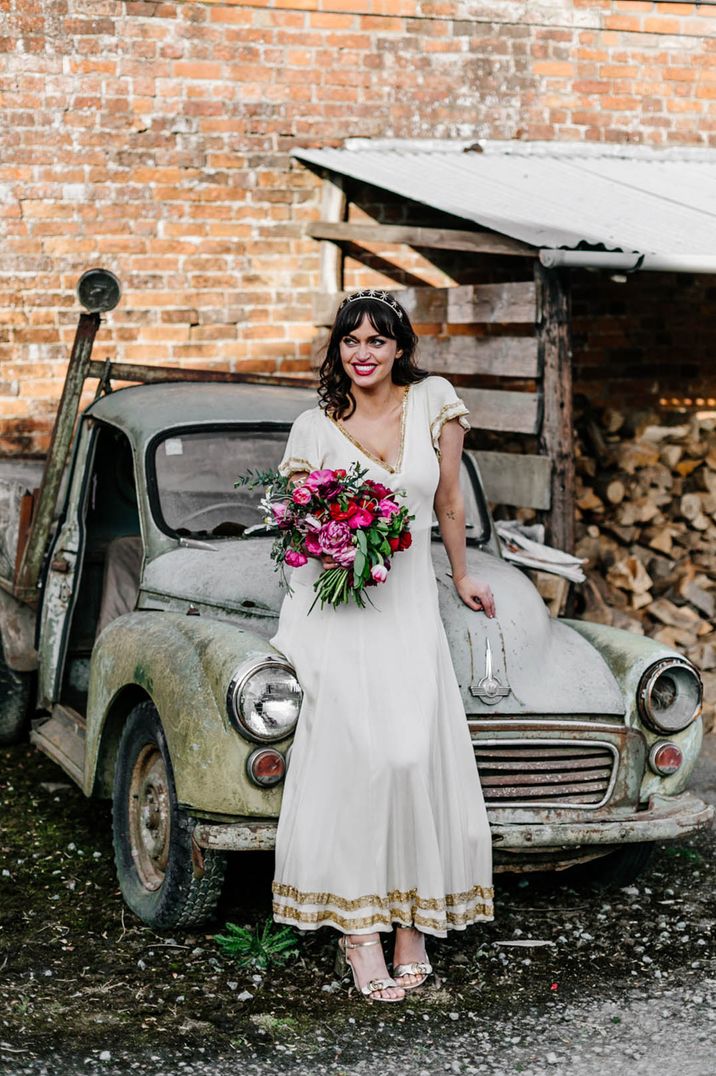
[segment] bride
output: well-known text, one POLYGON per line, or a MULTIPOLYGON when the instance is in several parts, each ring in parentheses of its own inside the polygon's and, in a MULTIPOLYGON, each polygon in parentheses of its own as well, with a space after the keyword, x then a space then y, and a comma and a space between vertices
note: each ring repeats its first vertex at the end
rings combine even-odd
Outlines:
POLYGON ((441 618, 430 548, 434 509, 451 566, 452 584, 463 603, 477 615, 495 616, 495 602, 489 585, 467 573, 464 506, 458 477, 468 410, 446 378, 430 375, 413 362, 417 339, 404 308, 388 293, 370 289, 350 294, 339 307, 320 372, 319 404, 296 417, 278 470, 298 485, 316 468, 348 468, 356 459, 371 479, 405 494, 411 514, 412 545, 394 556, 387 581, 371 590, 372 606, 311 607, 315 578, 335 563, 326 557, 292 570, 291 592, 285 596, 273 645, 293 663, 304 693, 277 826, 273 918, 306 931, 329 925, 339 932, 337 970, 351 970, 356 988, 370 1001, 398 1002, 431 974, 424 936, 445 937, 448 931, 493 918, 490 833, 466 718, 441 618), (397 926, 389 976, 381 940, 397 926))

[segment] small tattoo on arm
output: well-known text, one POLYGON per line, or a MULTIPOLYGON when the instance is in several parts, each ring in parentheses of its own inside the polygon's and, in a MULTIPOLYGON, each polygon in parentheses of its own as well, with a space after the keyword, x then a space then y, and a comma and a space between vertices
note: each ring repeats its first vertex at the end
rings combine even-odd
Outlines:
POLYGON ((446 513, 447 518, 454 520, 455 518, 455 513, 451 510, 446 511, 446 513))

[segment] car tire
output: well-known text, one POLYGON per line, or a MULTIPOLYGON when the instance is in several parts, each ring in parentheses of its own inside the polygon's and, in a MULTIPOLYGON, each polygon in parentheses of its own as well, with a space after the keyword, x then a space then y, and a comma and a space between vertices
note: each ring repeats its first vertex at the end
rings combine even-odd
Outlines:
POLYGON ((648 866, 653 856, 654 844, 647 842, 636 842, 627 844, 605 856, 590 861, 577 869, 580 875, 593 889, 602 890, 621 888, 632 884, 648 866))
POLYGON ((226 854, 212 850, 200 850, 192 841, 193 820, 178 807, 171 762, 162 725, 155 706, 149 701, 136 705, 129 714, 119 743, 113 783, 113 839, 116 870, 121 891, 127 905, 146 925, 161 930, 201 926, 212 918, 220 897, 226 868, 226 854))
POLYGON ((33 679, 32 673, 20 672, 10 669, 6 663, 0 639, 0 746, 8 746, 24 740, 28 730, 31 704, 33 679))

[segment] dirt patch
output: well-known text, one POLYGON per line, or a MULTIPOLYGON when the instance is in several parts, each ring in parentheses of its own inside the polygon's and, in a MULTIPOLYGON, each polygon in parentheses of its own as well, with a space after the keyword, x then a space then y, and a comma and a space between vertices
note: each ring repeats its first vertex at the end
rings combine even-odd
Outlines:
MULTIPOLYGON (((160 935, 143 926, 124 908, 113 871, 109 805, 87 801, 53 764, 26 745, 0 751, 2 820, 0 879, 0 1072, 123 1073, 139 1067, 144 1074, 242 1069, 247 1074, 269 1066, 277 1071, 349 1072, 360 1072, 368 1051, 392 1034, 398 1060, 409 1050, 411 1061, 405 1072, 436 1072, 432 1059, 440 1044, 469 1028, 475 1048, 506 1015, 554 1013, 589 996, 613 1000, 637 988, 669 993, 691 978, 699 981, 716 967, 714 948, 716 873, 713 832, 659 848, 653 865, 635 886, 602 895, 576 885, 570 876, 497 879, 496 921, 428 945, 437 974, 433 983, 400 1005, 368 1005, 333 979, 334 932, 323 930, 300 937, 298 958, 285 968, 263 974, 241 969, 221 952, 211 933, 160 935)), ((271 855, 247 854, 233 860, 217 929, 227 920, 246 925, 262 924, 270 913, 271 855)), ((493 1071, 485 1054, 478 1068, 460 1067, 452 1071, 493 1071)))

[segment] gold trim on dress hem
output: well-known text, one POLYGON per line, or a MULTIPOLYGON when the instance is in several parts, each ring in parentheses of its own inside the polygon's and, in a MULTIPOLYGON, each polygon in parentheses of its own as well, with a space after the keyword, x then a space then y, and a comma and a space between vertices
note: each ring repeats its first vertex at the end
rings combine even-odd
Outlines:
POLYGON ((384 896, 376 894, 367 894, 351 900, 329 892, 312 892, 302 891, 290 885, 273 881, 272 886, 272 893, 300 905, 332 905, 344 911, 356 911, 367 907, 376 906, 384 909, 396 903, 409 903, 420 909, 440 911, 472 901, 478 896, 485 900, 491 900, 494 896, 494 888, 475 885, 465 892, 449 894, 442 898, 428 898, 420 897, 416 889, 405 891, 396 890, 390 891, 384 896))
POLYGON ((441 932, 451 928, 460 929, 478 922, 488 922, 494 920, 494 909, 491 901, 479 902, 469 911, 463 913, 449 912, 438 920, 422 915, 414 908, 407 915, 402 909, 392 908, 387 912, 379 912, 363 917, 347 918, 325 908, 314 912, 308 912, 282 905, 277 901, 273 901, 274 918, 302 927, 333 925, 350 932, 381 926, 389 927, 394 921, 405 926, 427 927, 434 931, 441 932))
POLYGON ((323 412, 332 424, 365 456, 378 464, 389 473, 394 474, 399 473, 402 466, 404 453, 408 397, 412 386, 408 385, 405 389, 402 406, 401 417, 399 454, 394 466, 390 465, 370 452, 348 432, 340 420, 334 419, 327 411, 323 412))

